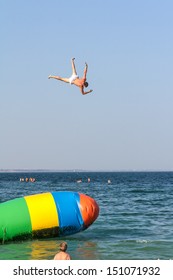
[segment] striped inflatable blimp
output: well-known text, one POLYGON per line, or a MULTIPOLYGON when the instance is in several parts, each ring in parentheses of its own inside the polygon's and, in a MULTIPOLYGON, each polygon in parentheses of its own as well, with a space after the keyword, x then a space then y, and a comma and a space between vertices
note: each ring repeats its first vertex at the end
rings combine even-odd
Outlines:
POLYGON ((90 226, 97 218, 99 213, 99 207, 95 200, 89 196, 80 193, 64 191, 64 192, 41 193, 14 199, 0 204, 0 239, 1 243, 9 241, 32 238, 38 238, 59 237, 74 234, 84 230, 90 226))

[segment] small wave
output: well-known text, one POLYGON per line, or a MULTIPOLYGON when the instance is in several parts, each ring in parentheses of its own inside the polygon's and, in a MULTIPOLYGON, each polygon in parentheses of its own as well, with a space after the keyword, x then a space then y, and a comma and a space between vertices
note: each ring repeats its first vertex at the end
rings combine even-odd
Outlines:
POLYGON ((136 243, 151 243, 151 241, 145 240, 136 240, 136 243))

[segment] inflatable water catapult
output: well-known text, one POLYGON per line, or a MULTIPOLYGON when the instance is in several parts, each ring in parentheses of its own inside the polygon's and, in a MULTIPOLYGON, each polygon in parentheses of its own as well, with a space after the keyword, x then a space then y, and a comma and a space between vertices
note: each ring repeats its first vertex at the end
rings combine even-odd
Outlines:
POLYGON ((60 237, 73 234, 87 229, 97 218, 99 214, 99 207, 95 200, 87 195, 75 192, 67 192, 57 192, 36 194, 14 199, 0 204, 0 239, 1 243, 8 241, 36 238, 60 237))

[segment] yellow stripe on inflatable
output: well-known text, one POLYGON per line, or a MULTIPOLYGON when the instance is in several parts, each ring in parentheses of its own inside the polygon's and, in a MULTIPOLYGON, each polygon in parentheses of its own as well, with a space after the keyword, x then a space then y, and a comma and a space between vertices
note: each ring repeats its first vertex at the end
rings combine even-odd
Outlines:
POLYGON ((55 227, 59 226, 59 222, 58 215, 54 199, 51 193, 41 193, 43 194, 38 194, 29 196, 25 196, 25 198, 29 211, 31 220, 32 230, 38 230, 55 227))

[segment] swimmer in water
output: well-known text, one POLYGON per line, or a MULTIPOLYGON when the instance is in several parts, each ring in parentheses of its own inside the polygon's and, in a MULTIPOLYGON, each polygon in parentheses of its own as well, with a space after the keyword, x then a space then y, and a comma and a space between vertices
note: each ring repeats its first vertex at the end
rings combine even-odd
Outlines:
POLYGON ((67 244, 66 242, 62 242, 61 244, 60 242, 60 251, 54 256, 54 260, 71 260, 71 259, 70 255, 66 252, 67 248, 67 244))

